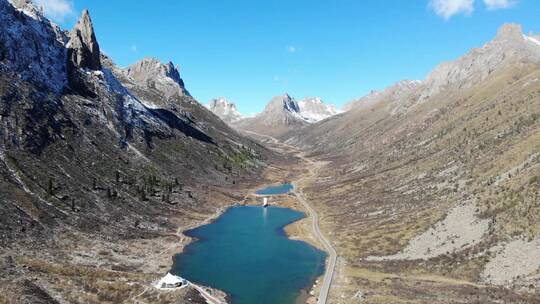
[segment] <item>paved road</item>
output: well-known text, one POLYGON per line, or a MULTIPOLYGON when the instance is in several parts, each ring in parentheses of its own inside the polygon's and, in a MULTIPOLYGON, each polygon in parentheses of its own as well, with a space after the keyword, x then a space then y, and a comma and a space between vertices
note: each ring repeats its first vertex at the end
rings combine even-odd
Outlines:
MULTIPOLYGON (((321 243, 328 254, 329 255, 318 299, 316 304, 326 304, 330 288, 334 274, 337 260, 337 253, 334 247, 320 231, 318 214, 316 212, 305 198, 301 189, 298 185, 298 182, 293 182, 294 189, 293 190, 297 197, 299 202, 304 206, 312 220, 312 230, 314 235, 321 243)), ((310 174, 307 178, 316 176, 318 167, 316 163, 309 159, 304 157, 300 152, 299 157, 303 159, 307 164, 310 174)), ((296 148, 278 141, 276 138, 266 135, 264 135, 249 131, 245 131, 245 132, 269 139, 278 144, 297 150, 296 148)))
MULTIPOLYGON (((321 242, 329 255, 328 264, 326 265, 326 269, 319 295, 317 302, 319 304, 326 304, 330 287, 334 273, 337 259, 337 253, 335 249, 324 235, 321 233, 318 222, 318 216, 317 214, 310 205, 305 199, 301 190, 295 190, 295 192, 298 199, 308 211, 312 219, 312 229, 314 234, 321 242)), ((295 184, 295 189, 298 187, 295 184)))
MULTIPOLYGON (((330 288, 334 274, 337 260, 337 252, 333 246, 320 230, 318 214, 316 212, 305 198, 301 189, 296 182, 293 182, 294 188, 293 192, 295 193, 300 203, 305 207, 312 219, 312 229, 313 233, 323 245, 329 255, 319 295, 317 302, 317 304, 326 304, 330 288)), ((316 176, 316 164, 312 161, 300 155, 303 160, 308 163, 308 167, 311 176, 316 176)))

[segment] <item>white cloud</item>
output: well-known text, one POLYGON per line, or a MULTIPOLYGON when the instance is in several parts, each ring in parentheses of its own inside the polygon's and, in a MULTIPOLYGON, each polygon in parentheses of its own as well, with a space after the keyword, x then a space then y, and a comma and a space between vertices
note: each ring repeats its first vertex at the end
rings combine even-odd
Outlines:
POLYGON ((137 52, 137 50, 138 50, 136 45, 132 45, 131 47, 131 51, 133 52, 137 52))
POLYGON ((287 51, 291 53, 293 53, 297 51, 298 49, 294 46, 290 45, 286 47, 287 51))
POLYGON ((45 15, 50 18, 56 21, 63 21, 66 17, 75 16, 75 12, 74 7, 72 1, 68 0, 34 0, 35 4, 39 7, 43 8, 45 15))
MULTIPOLYGON (((429 0, 429 7, 438 15, 447 20, 453 16, 461 13, 466 15, 470 15, 474 10, 475 0, 429 0)), ((512 6, 518 2, 518 0, 482 0, 488 10, 503 9, 508 8, 512 6)))
POLYGON ((474 10, 474 0, 430 0, 429 5, 432 10, 438 15, 447 20, 454 15, 462 13, 467 15, 471 14, 474 10))
POLYGON ((484 2, 487 8, 491 10, 496 9, 501 9, 508 8, 515 4, 515 1, 509 0, 484 0, 484 2))

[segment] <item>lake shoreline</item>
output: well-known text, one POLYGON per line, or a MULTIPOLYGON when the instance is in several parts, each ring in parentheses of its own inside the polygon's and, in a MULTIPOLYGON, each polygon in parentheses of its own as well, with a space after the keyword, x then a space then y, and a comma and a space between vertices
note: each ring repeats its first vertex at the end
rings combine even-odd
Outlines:
MULTIPOLYGON (((320 249, 320 246, 313 246, 313 243, 307 237, 301 237, 298 233, 292 234, 290 227, 297 226, 299 222, 303 222, 310 217, 298 202, 292 194, 287 193, 267 196, 279 202, 278 204, 274 204, 269 207, 273 209, 275 207, 286 209, 297 212, 301 214, 301 218, 295 219, 280 226, 278 234, 281 235, 291 241, 299 241, 315 249, 324 254, 323 262, 318 264, 322 269, 322 274, 312 279, 304 286, 297 290, 298 294, 294 303, 306 303, 308 299, 313 297, 309 294, 313 289, 314 284, 324 275, 325 262, 327 255, 325 251, 320 249)), ((214 224, 219 217, 236 207, 245 206, 251 206, 256 207, 261 206, 260 199, 266 195, 256 194, 256 191, 252 191, 241 201, 221 208, 203 221, 185 228, 180 232, 185 236, 186 240, 181 251, 177 252, 174 256, 183 254, 186 254, 186 247, 198 241, 197 237, 192 235, 191 231, 209 225, 214 224)), ((227 293, 227 300, 230 300, 230 295, 227 293)), ((210 286, 214 289, 217 288, 210 286)))

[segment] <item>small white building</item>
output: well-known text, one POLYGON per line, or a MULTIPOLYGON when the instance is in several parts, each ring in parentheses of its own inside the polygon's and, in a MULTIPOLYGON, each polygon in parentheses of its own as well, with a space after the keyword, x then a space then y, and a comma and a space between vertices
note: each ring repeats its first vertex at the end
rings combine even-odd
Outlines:
POLYGON ((181 277, 174 275, 170 273, 167 273, 155 286, 156 288, 161 289, 170 289, 179 288, 187 286, 188 282, 187 280, 181 277))

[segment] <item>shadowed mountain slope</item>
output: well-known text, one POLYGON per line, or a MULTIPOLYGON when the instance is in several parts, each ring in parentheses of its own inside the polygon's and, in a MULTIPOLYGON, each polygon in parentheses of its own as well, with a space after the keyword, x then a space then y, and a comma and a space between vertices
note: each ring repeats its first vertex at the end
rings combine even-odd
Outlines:
MULTIPOLYGON (((88 11, 84 11, 79 21, 67 35, 51 22, 29 1, 0 1, 0 206, 0 234, 1 258, 9 262, 1 262, 3 288, 8 298, 17 298, 17 284, 30 287, 26 289, 51 295, 62 302, 93 302, 97 294, 111 296, 115 293, 102 286, 108 266, 98 266, 93 274, 79 272, 83 291, 63 288, 73 284, 74 277, 69 271, 61 274, 52 269, 67 269, 80 268, 80 263, 91 265, 114 263, 111 257, 86 258, 80 255, 80 246, 91 243, 88 248, 93 255, 100 246, 115 250, 116 259, 126 258, 127 240, 135 244, 146 238, 150 244, 154 239, 168 235, 179 227, 200 220, 201 215, 214 213, 217 207, 211 196, 214 189, 224 189, 256 180, 265 161, 275 156, 263 147, 239 135, 189 95, 176 67, 148 58, 124 70, 117 67, 101 53, 88 11), (29 270, 21 267, 16 252, 24 252, 43 267, 39 275, 47 284, 40 280, 34 289, 27 280, 29 270)), ((126 260, 120 265, 131 265, 133 272, 125 271, 126 283, 138 286, 145 274, 132 275, 143 266, 126 260)), ((138 287, 116 292, 117 296, 125 300, 142 290, 138 287)), ((145 252, 133 252, 133 257, 145 252)))

